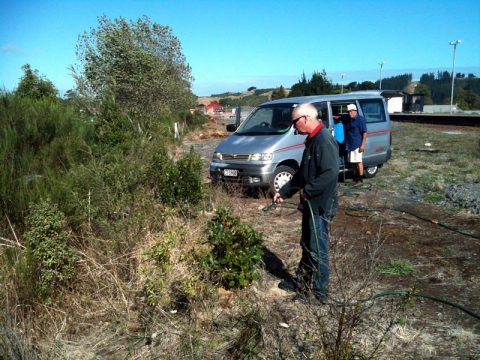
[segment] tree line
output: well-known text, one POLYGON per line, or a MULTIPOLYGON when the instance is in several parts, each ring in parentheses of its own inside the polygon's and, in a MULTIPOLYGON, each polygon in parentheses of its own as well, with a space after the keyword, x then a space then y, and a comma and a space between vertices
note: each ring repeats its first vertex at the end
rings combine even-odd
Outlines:
MULTIPOLYGON (((399 90, 411 93, 417 93, 424 94, 424 104, 449 104, 451 91, 451 75, 448 71, 440 72, 435 73, 426 73, 421 76, 419 82, 412 82, 412 74, 408 73, 382 79, 382 89, 395 90, 399 90)), ((320 72, 314 72, 309 79, 303 72, 297 83, 293 85, 288 95, 282 86, 275 89, 272 94, 271 99, 276 99, 288 97, 330 94, 335 94, 346 93, 354 91, 373 90, 379 89, 379 81, 374 82, 366 81, 360 83, 354 82, 344 85, 332 83, 328 78, 325 69, 320 72)), ((454 101, 457 103, 459 108, 465 110, 476 109, 480 109, 480 79, 471 73, 467 75, 460 73, 456 73, 454 101)))

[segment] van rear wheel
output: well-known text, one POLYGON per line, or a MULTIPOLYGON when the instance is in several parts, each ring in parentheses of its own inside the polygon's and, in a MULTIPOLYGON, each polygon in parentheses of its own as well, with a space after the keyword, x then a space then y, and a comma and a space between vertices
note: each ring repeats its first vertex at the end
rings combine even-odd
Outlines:
POLYGON ((291 180, 296 171, 292 168, 288 166, 282 165, 278 167, 277 167, 272 178, 270 185, 270 191, 274 194, 280 190, 285 184, 291 180))
POLYGON ((373 178, 377 174, 379 166, 373 166, 365 169, 364 173, 364 177, 367 178, 373 178))

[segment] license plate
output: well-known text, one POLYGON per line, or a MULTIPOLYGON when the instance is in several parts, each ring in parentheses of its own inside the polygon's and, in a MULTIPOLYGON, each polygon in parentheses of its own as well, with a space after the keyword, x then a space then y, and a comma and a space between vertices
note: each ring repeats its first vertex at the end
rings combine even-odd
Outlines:
POLYGON ((238 170, 230 169, 225 169, 224 172, 224 176, 233 177, 237 177, 238 175, 238 170))

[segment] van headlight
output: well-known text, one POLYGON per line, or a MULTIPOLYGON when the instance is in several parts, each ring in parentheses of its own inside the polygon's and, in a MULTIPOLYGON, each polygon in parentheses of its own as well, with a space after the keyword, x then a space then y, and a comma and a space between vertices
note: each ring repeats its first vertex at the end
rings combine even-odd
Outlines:
POLYGON ((258 153, 254 154, 251 154, 250 156, 250 160, 255 161, 265 161, 272 160, 273 156, 273 154, 271 153, 258 153))
POLYGON ((222 153, 219 152, 215 152, 213 155, 213 159, 218 160, 222 160, 222 153))

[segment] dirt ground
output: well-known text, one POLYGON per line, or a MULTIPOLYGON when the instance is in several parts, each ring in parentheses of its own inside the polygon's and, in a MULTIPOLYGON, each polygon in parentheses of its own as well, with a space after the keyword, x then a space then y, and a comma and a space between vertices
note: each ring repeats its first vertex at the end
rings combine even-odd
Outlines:
MULTIPOLYGON (((354 186, 349 179, 339 183, 340 207, 331 227, 331 261, 335 261, 336 256, 346 251, 352 254, 350 258, 359 273, 352 275, 361 279, 366 270, 365 248, 375 244, 376 279, 368 286, 372 294, 390 290, 405 290, 440 298, 462 306, 476 314, 480 314, 480 216, 462 209, 454 209, 435 203, 425 201, 417 196, 381 185, 390 182, 402 182, 394 173, 407 159, 395 156, 395 149, 394 156, 379 172, 376 178, 366 180, 362 186, 354 186), (393 262, 412 265, 410 273, 385 274, 377 270, 382 266, 393 262)), ((406 358, 480 358, 480 321, 454 306, 424 298, 416 298, 415 304, 406 313, 404 326, 394 332, 395 340, 406 358)), ((243 221, 248 222, 265 235, 267 253, 264 277, 258 287, 259 294, 268 301, 280 298, 288 300, 292 295, 277 288, 279 280, 288 273, 293 274, 300 257, 299 237, 300 233, 300 215, 295 209, 279 208, 267 213, 261 210, 270 203, 270 199, 264 196, 247 195, 239 191, 232 191, 230 196, 234 199, 235 212, 243 221)), ((208 182, 208 165, 215 145, 228 134, 223 131, 225 123, 212 120, 203 130, 189 136, 184 143, 183 149, 194 148, 201 156, 205 164, 205 181, 208 182)), ((339 294, 341 285, 333 278, 330 285, 332 298, 339 294)), ((480 128, 459 129, 454 127, 455 131, 475 132, 480 137, 480 128)), ((396 131, 404 131, 404 124, 394 126, 394 140, 396 131)), ((289 201, 295 203, 295 198, 289 201)))

